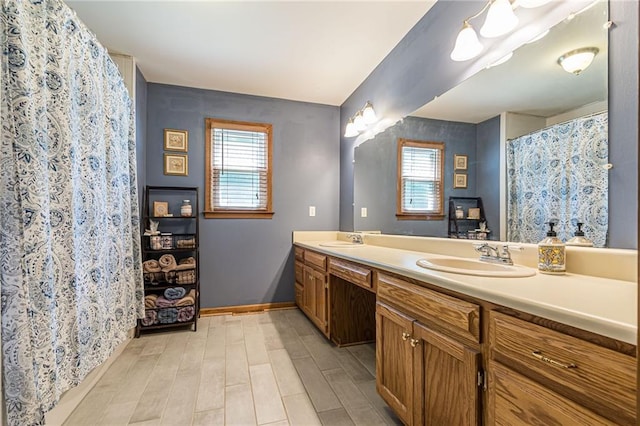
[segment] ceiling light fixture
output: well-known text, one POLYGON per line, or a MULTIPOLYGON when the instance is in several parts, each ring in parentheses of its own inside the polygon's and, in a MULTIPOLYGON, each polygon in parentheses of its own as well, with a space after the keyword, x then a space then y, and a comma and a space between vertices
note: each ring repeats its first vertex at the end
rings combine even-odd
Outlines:
POLYGON ((373 124, 378 121, 375 111, 371 102, 367 101, 362 109, 356 112, 356 114, 349 119, 345 128, 344 137, 351 137, 358 136, 362 132, 366 130, 368 126, 373 124))
POLYGON ((474 58, 481 52, 483 48, 474 29, 470 23, 470 21, 478 17, 488 10, 484 23, 480 30, 480 34, 484 37, 497 37, 505 34, 514 29, 518 25, 518 20, 513 11, 513 7, 508 0, 489 0, 479 12, 472 16, 464 20, 462 28, 458 34, 453 50, 450 55, 451 59, 455 61, 465 61, 474 58))
POLYGON ((587 48, 582 48, 571 51, 564 54, 558 58, 557 63, 566 71, 573 74, 578 75, 588 67, 593 61, 596 55, 599 51, 599 49, 595 47, 585 47, 587 48))

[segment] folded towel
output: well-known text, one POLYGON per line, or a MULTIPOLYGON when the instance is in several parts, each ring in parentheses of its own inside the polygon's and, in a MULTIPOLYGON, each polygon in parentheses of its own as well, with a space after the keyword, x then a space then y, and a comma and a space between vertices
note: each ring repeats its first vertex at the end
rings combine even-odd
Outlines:
POLYGON ((178 309, 177 317, 177 321, 180 322, 186 322, 192 320, 194 316, 195 310, 193 306, 186 306, 188 307, 183 307, 178 309))
POLYGON ((170 254, 166 254, 162 256, 161 256, 159 260, 160 267, 161 267, 163 272, 173 271, 177 265, 176 261, 174 256, 170 254))
POLYGON ((156 300, 156 307, 161 308, 165 308, 174 306, 176 304, 176 300, 169 300, 162 296, 159 296, 156 300))
POLYGON ((144 299, 145 304, 145 308, 152 308, 156 307, 156 300, 158 297, 158 295, 154 294, 148 294, 150 295, 146 295, 144 299))
POLYGON ((167 288, 164 292, 164 297, 169 300, 175 300, 180 299, 185 296, 186 292, 186 290, 182 287, 175 287, 173 288, 167 288))
POLYGON ((195 290, 190 290, 189 294, 186 296, 182 298, 175 303, 175 306, 182 307, 195 304, 195 297, 196 295, 195 290))
POLYGON ((176 322, 178 319, 178 310, 175 308, 168 308, 166 309, 162 309, 158 311, 157 316, 158 322, 162 324, 168 324, 176 322))
POLYGON ((143 268, 144 272, 161 272, 161 268, 159 262, 156 260, 153 259, 143 262, 143 268))
POLYGON ((194 265, 195 267, 196 261, 194 257, 193 257, 188 257, 180 260, 179 263, 181 265, 188 265, 186 264, 194 265))
POLYGON ((145 312, 145 316, 141 321, 141 322, 143 326, 148 326, 156 324, 158 322, 157 318, 157 314, 155 310, 146 310, 145 312))

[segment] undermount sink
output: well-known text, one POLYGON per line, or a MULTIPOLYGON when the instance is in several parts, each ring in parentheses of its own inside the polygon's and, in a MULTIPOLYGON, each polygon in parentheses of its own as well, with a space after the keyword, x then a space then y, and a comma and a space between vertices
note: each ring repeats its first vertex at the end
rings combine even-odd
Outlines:
POLYGON ((332 242, 319 243, 319 246, 324 247, 334 247, 339 248, 354 247, 361 246, 364 244, 360 243, 356 243, 348 241, 330 241, 332 242))
POLYGON ((470 259, 460 258, 433 257, 420 259, 415 263, 419 266, 428 269, 444 272, 487 277, 508 277, 512 278, 533 276, 537 273, 534 269, 519 266, 493 263, 470 259))

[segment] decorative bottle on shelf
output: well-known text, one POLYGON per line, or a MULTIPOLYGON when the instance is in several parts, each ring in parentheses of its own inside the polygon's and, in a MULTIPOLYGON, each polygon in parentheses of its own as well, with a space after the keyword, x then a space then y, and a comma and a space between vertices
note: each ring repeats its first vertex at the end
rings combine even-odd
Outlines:
POLYGON ((181 216, 186 217, 188 217, 192 216, 192 207, 190 201, 191 200, 183 200, 183 204, 181 206, 180 210, 181 216))
POLYGON ((464 217, 464 211, 461 206, 457 206, 455 212, 456 219, 463 219, 464 217))
POLYGON ((549 222, 549 230, 546 237, 538 245, 538 268, 540 272, 550 274, 564 274, 566 270, 566 260, 565 245, 557 236, 553 228, 556 224, 553 222, 549 222))

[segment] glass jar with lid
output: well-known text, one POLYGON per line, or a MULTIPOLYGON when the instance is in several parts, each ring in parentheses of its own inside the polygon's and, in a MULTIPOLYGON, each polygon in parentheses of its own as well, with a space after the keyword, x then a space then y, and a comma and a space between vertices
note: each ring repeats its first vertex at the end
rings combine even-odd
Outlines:
POLYGON ((183 200, 183 202, 181 206, 180 211, 181 216, 186 217, 191 217, 193 212, 192 213, 192 208, 190 200, 183 200))

